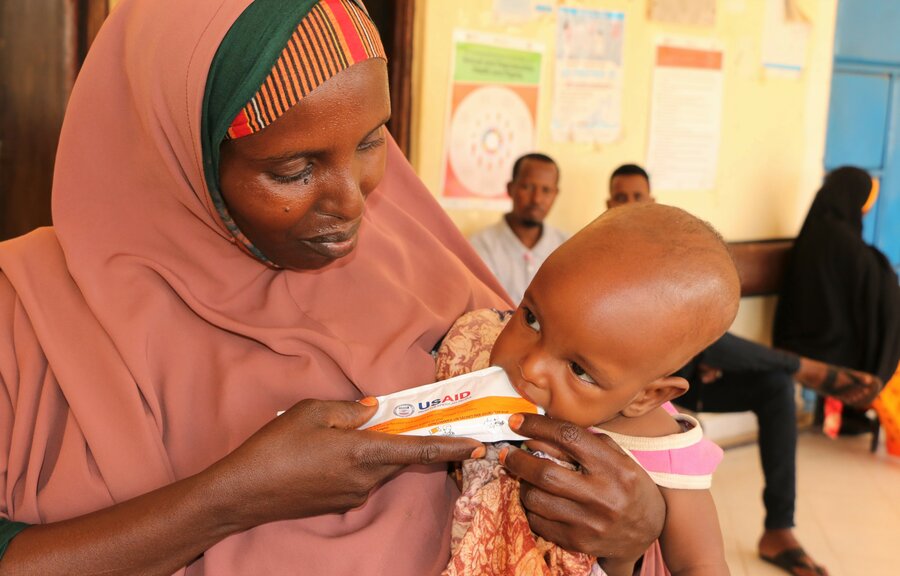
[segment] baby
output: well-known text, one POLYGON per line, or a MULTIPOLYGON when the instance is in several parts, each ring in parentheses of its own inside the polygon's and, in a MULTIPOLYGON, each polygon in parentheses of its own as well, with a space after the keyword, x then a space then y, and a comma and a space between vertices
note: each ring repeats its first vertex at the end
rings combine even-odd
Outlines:
MULTIPOLYGON (((645 467, 659 486, 667 504, 667 516, 660 543, 664 564, 672 574, 728 574, 715 507, 708 489, 711 474, 721 457, 721 450, 705 439, 695 419, 668 411, 668 401, 686 392, 688 383, 672 374, 725 332, 737 314, 740 281, 728 251, 720 236, 708 225, 678 208, 646 203, 605 212, 557 250, 543 264, 491 349, 489 363, 503 368, 519 394, 545 409, 549 417, 566 420, 600 433, 606 433, 645 467)), ((503 490, 513 482, 501 467, 491 464, 496 485, 473 479, 486 464, 475 459, 463 465, 463 493, 454 516, 453 558, 445 574, 496 574, 489 555, 497 553, 496 542, 520 542, 506 533, 487 546, 482 545, 500 522, 484 515, 511 514, 524 520, 515 490, 503 490), (477 557, 483 568, 472 568, 477 557)), ((478 311, 460 319, 443 344, 438 357, 439 379, 451 376, 462 367, 452 360, 473 355, 459 352, 461 335, 468 340, 483 327, 489 340, 503 324, 485 320, 502 318, 495 312, 478 311)), ((593 559, 585 566, 578 556, 557 549, 537 537, 535 546, 525 546, 532 558, 525 563, 503 558, 506 564, 528 565, 536 554, 545 566, 536 572, 506 567, 509 574, 591 574, 593 559)), ((599 558, 600 565, 609 575, 632 574, 632 568, 599 558)), ((664 574, 666 570, 647 554, 642 573, 664 574)), ((476 362, 468 370, 484 368, 476 362)))

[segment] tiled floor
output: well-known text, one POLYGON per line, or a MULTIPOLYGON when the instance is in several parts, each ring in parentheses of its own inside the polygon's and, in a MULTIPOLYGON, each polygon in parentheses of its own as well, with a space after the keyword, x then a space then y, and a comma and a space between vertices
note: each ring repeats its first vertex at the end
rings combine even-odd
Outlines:
MULTIPOLYGON (((817 432, 807 431, 800 434, 798 454, 798 496, 796 520, 798 537, 811 555, 828 568, 831 576, 900 576, 900 458, 886 456, 883 445, 875 455, 868 452, 869 436, 831 440, 817 432)), ((762 480, 756 444, 728 449, 714 479, 713 493, 718 508, 730 570, 733 576, 785 576, 784 572, 758 559, 755 546, 762 530, 763 510, 761 502, 762 480)))

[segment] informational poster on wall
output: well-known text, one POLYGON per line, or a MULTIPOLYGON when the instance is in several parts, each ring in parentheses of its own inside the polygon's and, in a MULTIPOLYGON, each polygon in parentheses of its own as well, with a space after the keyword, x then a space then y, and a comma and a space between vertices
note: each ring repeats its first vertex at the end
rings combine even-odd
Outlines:
POLYGON ((523 154, 533 151, 535 144, 540 82, 544 50, 542 45, 527 39, 496 36, 475 32, 458 30, 454 34, 454 44, 447 135, 445 147, 442 194, 441 200, 446 206, 456 208, 506 210, 510 206, 506 188, 514 161, 523 154))
POLYGON ((542 17, 552 16, 555 0, 548 1, 532 0, 493 0, 493 12, 492 16, 494 24, 502 26, 507 25, 519 25, 528 23, 542 17))
POLYGON ((797 77, 801 75, 806 64, 807 46, 809 41, 810 23, 804 14, 798 10, 789 11, 787 2, 783 0, 766 0, 765 13, 762 41, 762 57, 764 69, 768 72, 783 76, 797 77))
POLYGON ((648 166, 653 178, 654 190, 712 190, 715 184, 721 135, 723 95, 723 50, 712 42, 666 40, 657 43, 651 100, 651 120, 649 137, 648 166))
POLYGON ((621 129, 621 117, 624 13, 561 6, 557 11, 557 44, 551 130, 554 141, 570 142, 608 143, 617 139, 621 129))
POLYGON ((648 0, 648 19, 668 23, 701 26, 711 26, 715 25, 716 9, 716 0, 648 0))

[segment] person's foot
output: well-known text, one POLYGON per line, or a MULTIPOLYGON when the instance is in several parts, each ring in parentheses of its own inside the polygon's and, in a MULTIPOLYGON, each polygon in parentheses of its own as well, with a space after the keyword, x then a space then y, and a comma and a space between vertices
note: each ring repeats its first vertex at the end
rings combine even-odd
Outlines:
POLYGON ((786 529, 766 530, 758 543, 758 550, 760 558, 783 569, 794 576, 828 576, 828 572, 824 567, 819 565, 805 552, 795 536, 792 529, 786 529))
POLYGON ((875 375, 829 364, 800 356, 800 367, 794 376, 799 383, 821 395, 833 397, 850 406, 858 408, 865 408, 869 406, 883 387, 883 382, 875 375))

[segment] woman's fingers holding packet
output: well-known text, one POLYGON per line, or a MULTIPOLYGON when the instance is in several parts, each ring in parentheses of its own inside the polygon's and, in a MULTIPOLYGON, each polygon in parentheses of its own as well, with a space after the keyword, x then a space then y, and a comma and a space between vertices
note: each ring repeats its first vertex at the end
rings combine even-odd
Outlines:
POLYGON ((665 515, 665 505, 659 490, 643 469, 627 455, 606 435, 593 433, 571 423, 536 415, 511 416, 510 427, 519 434, 542 441, 571 456, 581 467, 573 472, 549 461, 531 456, 520 450, 510 449, 502 460, 507 469, 521 480, 522 501, 535 532, 567 549, 579 551, 601 557, 637 558, 648 546, 661 530, 665 515))

